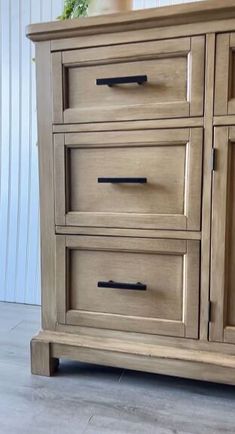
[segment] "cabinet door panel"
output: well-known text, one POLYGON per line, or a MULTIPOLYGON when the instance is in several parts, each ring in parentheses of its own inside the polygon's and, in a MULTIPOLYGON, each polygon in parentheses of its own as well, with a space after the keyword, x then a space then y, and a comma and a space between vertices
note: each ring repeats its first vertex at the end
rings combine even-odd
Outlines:
POLYGON ((235 73, 235 33, 225 33, 217 36, 216 53, 216 65, 215 88, 215 115, 219 116, 222 115, 235 115, 235 79, 234 81, 235 73))
POLYGON ((213 195, 212 218, 212 245, 211 290, 212 312, 212 320, 210 326, 210 338, 211 340, 235 343, 235 128, 223 127, 215 128, 215 137, 216 165, 213 177, 213 195))

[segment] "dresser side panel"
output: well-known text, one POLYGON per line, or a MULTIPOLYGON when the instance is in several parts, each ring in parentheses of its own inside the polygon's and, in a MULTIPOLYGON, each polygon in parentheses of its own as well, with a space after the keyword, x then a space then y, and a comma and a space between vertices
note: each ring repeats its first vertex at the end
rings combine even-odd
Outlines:
POLYGON ((40 187, 40 210, 41 232, 41 254, 42 298, 42 325, 43 329, 55 330, 56 322, 55 284, 55 240, 54 217, 54 196, 53 173, 53 154, 52 131, 52 88, 51 61, 50 42, 41 42, 36 44, 37 88, 38 135, 40 187))

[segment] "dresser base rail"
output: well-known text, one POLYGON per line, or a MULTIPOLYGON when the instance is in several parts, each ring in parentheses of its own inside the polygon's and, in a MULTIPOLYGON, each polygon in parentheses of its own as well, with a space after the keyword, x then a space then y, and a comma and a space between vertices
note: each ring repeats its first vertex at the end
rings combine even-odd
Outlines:
POLYGON ((143 343, 137 346, 135 341, 127 340, 123 341, 116 339, 107 338, 101 339, 93 336, 85 335, 75 335, 68 333, 61 333, 55 332, 43 331, 31 340, 31 361, 32 373, 36 375, 47 376, 53 375, 59 366, 59 359, 70 359, 85 363, 97 364, 153 373, 199 380, 235 385, 235 355, 232 355, 215 352, 172 347, 163 345, 152 345, 143 343))

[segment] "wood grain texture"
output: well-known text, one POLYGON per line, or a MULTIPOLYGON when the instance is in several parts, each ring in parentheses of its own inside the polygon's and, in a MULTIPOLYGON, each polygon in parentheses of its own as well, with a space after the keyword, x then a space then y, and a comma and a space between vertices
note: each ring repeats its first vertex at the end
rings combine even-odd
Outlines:
POLYGON ((58 321, 63 323, 123 330, 198 338, 198 308, 199 286, 199 241, 139 239, 77 237, 68 237, 58 236, 58 245, 57 265, 58 275, 57 286, 59 305, 58 312, 64 312, 59 315, 58 321), (98 288, 98 281, 112 281, 119 282, 135 283, 141 282, 147 286, 147 291, 129 291, 107 288, 98 288))
POLYGON ((56 320, 55 287, 55 243, 54 224, 55 220, 54 205, 54 184, 52 175, 54 166, 54 162, 52 136, 52 103, 51 99, 52 87, 50 62, 51 64, 50 47, 50 42, 43 42, 36 45, 37 79, 37 97, 38 119, 38 140, 39 160, 40 182, 40 210, 41 232, 41 260, 42 282, 42 324, 43 328, 52 330, 55 326, 56 320))
POLYGON ((73 343, 75 347, 99 349, 100 350, 107 350, 116 351, 122 353, 139 354, 137 355, 159 357, 189 361, 207 362, 213 365, 220 365, 235 368, 235 361, 234 356, 229 355, 222 357, 220 353, 203 351, 197 352, 191 349, 185 349, 179 348, 177 352, 174 347, 168 346, 154 345, 143 343, 137 351, 136 346, 131 340, 122 341, 122 340, 106 338, 102 339, 94 338, 88 334, 75 337, 68 334, 55 332, 40 332, 35 338, 36 341, 55 344, 68 345, 73 343))
POLYGON ((175 229, 200 230, 202 161, 203 143, 203 130, 199 128, 183 129, 138 131, 65 134, 65 147, 61 137, 57 139, 55 134, 55 157, 57 164, 55 176, 56 204, 56 224, 60 225, 112 227, 119 227, 159 229, 175 229), (143 177, 147 179, 147 183, 143 185, 133 184, 101 184, 97 182, 100 177, 143 177))
MULTIPOLYGON (((235 346, 224 342, 215 342, 188 338, 186 339, 181 337, 152 334, 137 333, 133 332, 131 334, 131 339, 137 347, 143 343, 150 344, 154 346, 169 346, 173 348, 189 349, 204 353, 206 351, 235 356, 235 346)), ((111 339, 117 339, 121 341, 130 341, 130 334, 122 331, 94 328, 81 326, 61 324, 57 324, 56 331, 59 333, 67 334, 69 333, 75 336, 88 335, 100 340, 108 338, 111 339)))
POLYGON ((216 61, 215 78, 216 76, 215 85, 215 116, 222 115, 228 115, 229 86, 229 71, 230 49, 230 33, 225 33, 227 34, 222 34, 217 36, 216 45, 216 61))
POLYGON ((54 106, 54 118, 58 118, 57 123, 61 123, 57 114, 64 110, 64 123, 96 122, 175 117, 184 117, 189 116, 191 110, 191 116, 201 116, 203 112, 204 58, 204 49, 205 41, 203 36, 193 38, 183 38, 134 44, 127 44, 80 50, 64 51, 62 55, 62 64, 56 66, 58 71, 54 70, 54 85, 55 103, 60 103, 60 107, 54 106), (111 77, 121 77, 129 75, 147 75, 148 82, 141 86, 135 84, 114 86, 96 86, 96 79, 111 77), (60 96, 62 87, 66 105, 62 109, 62 100, 60 96), (61 70, 62 66, 66 80, 62 80, 61 70))
POLYGON ((211 325, 211 333, 212 339, 233 343, 235 342, 235 338, 234 283, 234 263, 235 259, 234 242, 234 235, 235 231, 234 224, 235 202, 234 203, 235 174, 235 155, 234 151, 235 131, 234 127, 217 127, 215 134, 215 145, 218 153, 216 165, 216 170, 214 174, 213 192, 214 202, 213 212, 212 255, 212 268, 211 272, 212 292, 214 304, 213 309, 213 321, 211 325))
POLYGON ((235 116, 231 115, 232 116, 214 116, 213 121, 214 126, 230 126, 235 124, 235 116))
POLYGON ((62 86, 58 87, 57 84, 58 82, 61 83, 63 82, 62 59, 62 53, 58 52, 56 53, 52 53, 51 58, 51 72, 53 77, 52 84, 53 106, 53 123, 62 123, 63 121, 63 88, 62 86))
POLYGON ((48 377, 54 374, 58 367, 58 359, 51 356, 51 348, 50 343, 44 342, 37 339, 32 339, 31 344, 31 372, 35 375, 46 376, 48 377))
MULTIPOLYGON (((221 357, 216 365, 212 363, 213 358, 213 354, 210 353, 210 360, 208 363, 203 361, 201 362, 195 359, 188 361, 184 361, 179 355, 179 359, 170 359, 168 355, 166 357, 162 356, 156 357, 144 357, 138 354, 133 355, 129 353, 121 354, 115 351, 111 351, 105 352, 98 350, 80 348, 72 345, 54 344, 52 346, 53 356, 68 359, 77 360, 88 363, 98 363, 105 366, 113 366, 128 369, 167 375, 188 378, 192 378, 196 380, 200 380, 226 384, 234 385, 234 359, 231 367, 226 357, 221 357)), ((192 353, 192 357, 196 355, 196 353, 192 353)))
POLYGON ((212 232, 211 277, 211 299, 213 311, 212 312, 212 319, 210 325, 210 339, 216 341, 223 341, 224 325, 225 294, 226 276, 226 257, 227 205, 228 173, 228 161, 229 143, 228 139, 229 131, 228 127, 215 128, 215 136, 214 147, 217 152, 216 167, 213 176, 213 190, 212 213, 212 232))
POLYGON ((66 312, 69 307, 69 299, 67 291, 66 289, 70 281, 70 277, 66 272, 68 265, 68 256, 66 246, 66 240, 64 236, 60 237, 56 237, 56 296, 57 316, 57 320, 59 323, 66 324, 66 312))
MULTIPOLYGON (((138 130, 161 129, 172 128, 174 129, 179 128, 200 127, 204 127, 204 118, 198 117, 193 118, 185 118, 152 120, 136 121, 117 122, 80 124, 57 124, 53 125, 53 133, 76 133, 100 131, 102 132, 107 131, 117 131, 138 130)), ((215 117, 215 122, 221 121, 221 117, 215 117)), ((230 121, 230 125, 234 123, 230 121)), ((224 117, 222 121, 225 121, 224 117)))
POLYGON ((127 229, 123 228, 119 229, 113 228, 80 227, 76 226, 56 226, 56 234, 69 235, 86 235, 121 236, 126 237, 145 238, 180 239, 197 240, 201 240, 201 232, 184 231, 164 230, 156 230, 134 229, 127 229))
POLYGON ((234 79, 235 69, 235 57, 234 53, 235 47, 235 33, 231 33, 230 36, 229 46, 228 50, 229 64, 229 68, 228 89, 228 115, 234 115, 235 113, 235 83, 234 79))
POLYGON ((226 34, 218 35, 217 38, 216 65, 216 76, 215 99, 215 115, 226 115, 231 116, 235 114, 235 83, 234 79, 235 61, 234 48, 235 50, 235 33, 226 34))
POLYGON ((61 225, 65 225, 66 219, 65 220, 66 210, 66 194, 65 167, 66 163, 64 141, 65 143, 64 133, 59 135, 53 135, 54 145, 54 177, 55 199, 55 220, 56 224, 61 225))
POLYGON ((203 171, 202 209, 202 231, 201 254, 201 278, 200 319, 200 338, 206 341, 208 340, 209 307, 209 302, 210 296, 209 292, 210 288, 210 262, 211 254, 210 250, 211 246, 211 199, 212 177, 212 159, 213 137, 213 126, 214 94, 214 80, 215 58, 215 35, 211 34, 206 36, 206 59, 205 82, 205 104, 204 135, 203 171))
POLYGON ((203 115, 204 109, 204 91, 205 69, 205 36, 199 36, 191 38, 191 49, 190 53, 191 69, 191 76, 190 81, 188 84, 188 90, 190 97, 190 116, 196 116, 203 115))
MULTIPOLYGON (((46 109, 41 119, 47 123, 42 135, 49 150, 49 156, 41 170, 44 206, 42 212, 49 211, 49 225, 44 215, 44 237, 49 239, 49 253, 43 246, 46 281, 53 286, 43 288, 47 304, 42 307, 51 325, 35 339, 49 344, 49 359, 64 357, 92 362, 97 360, 104 364, 234 384, 235 319, 234 308, 234 188, 234 154, 235 129, 227 123, 233 120, 233 56, 235 3, 227 0, 222 4, 215 0, 195 6, 175 7, 171 14, 165 9, 150 16, 145 13, 114 16, 108 24, 105 18, 49 26, 37 34, 38 38, 51 36, 59 39, 45 46, 44 61, 52 56, 52 75, 47 89, 50 110, 52 83, 54 79, 54 113, 58 123, 54 127, 46 109), (126 69, 132 74, 146 71, 151 81, 144 87, 99 89, 94 80, 107 76, 126 75, 126 69), (117 176, 147 177, 147 184, 133 189, 128 186, 98 185, 97 178, 117 176), (112 281, 130 284, 145 283, 147 291, 126 292, 121 288, 100 287, 100 281, 112 281), (156 93, 154 78, 157 74, 163 87, 156 93), (169 24, 181 11, 181 17, 170 30, 169 24), (111 21, 114 39, 107 43, 111 21), (212 166, 212 148, 216 151, 216 164, 212 166), (153 28, 161 17, 163 21, 158 29, 153 28), (92 46, 92 34, 97 36, 97 42, 92 46), (70 38, 81 34, 81 40, 70 38), (212 305, 211 318, 209 312, 210 301, 212 305), (194 23, 189 31, 190 18, 194 23), (104 33, 98 34, 102 24, 104 33), (182 25, 187 16, 188 24, 182 25)), ((48 370, 48 350, 39 347, 42 366, 44 359, 48 370)), ((48 72, 47 67, 42 67, 41 86, 48 72)))
POLYGON ((133 346, 130 340, 125 342, 112 339, 93 339, 88 335, 74 337, 68 334, 43 332, 35 339, 51 344, 53 357, 79 360, 83 362, 97 363, 130 369, 135 369, 141 371, 153 372, 175 376, 225 383, 234 385, 234 375, 235 361, 234 356, 205 351, 200 352, 191 350, 183 350, 165 346, 154 346, 143 344, 139 346, 137 352, 135 345, 133 346))
POLYGON ((221 20, 235 17, 235 10, 233 0, 223 0, 223 4, 220 0, 207 0, 209 1, 185 4, 167 7, 138 11, 133 11, 130 13, 118 14, 107 16, 94 17, 76 20, 72 22, 58 22, 30 25, 27 29, 27 35, 31 40, 36 41, 51 39, 58 39, 83 35, 87 35, 103 33, 108 33, 122 30, 143 29, 147 29, 153 27, 162 27, 172 25, 173 26, 190 23, 221 20))
POLYGON ((56 51, 76 49, 99 46, 123 44, 142 41, 161 40, 172 38, 189 36, 202 35, 218 32, 223 33, 234 30, 235 19, 227 19, 212 21, 204 21, 174 26, 168 26, 164 27, 158 26, 147 29, 143 29, 139 28, 138 30, 122 31, 112 32, 112 39, 109 33, 103 33, 96 35, 88 35, 90 36, 83 35, 61 39, 56 39, 51 41, 51 48, 52 52, 56 51))

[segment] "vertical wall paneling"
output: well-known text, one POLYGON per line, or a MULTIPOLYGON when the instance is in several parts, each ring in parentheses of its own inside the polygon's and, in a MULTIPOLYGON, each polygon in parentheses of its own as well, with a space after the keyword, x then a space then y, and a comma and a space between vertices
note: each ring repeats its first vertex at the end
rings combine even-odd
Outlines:
POLYGON ((0 301, 40 304, 39 230, 39 202, 37 146, 35 76, 34 47, 25 37, 25 26, 31 22, 49 21, 56 18, 61 12, 63 5, 63 0, 0 0, 0 24, 1 28, 0 37, 0 241, 0 301))
MULTIPOLYGON (((40 273, 39 250, 39 197, 37 148, 36 105, 34 47, 25 37, 25 28, 28 23, 53 20, 57 18, 63 7, 63 0, 0 0, 0 24, 1 28, 0 37, 0 300, 5 301, 36 304, 40 304, 40 273)), ((134 0, 134 8, 153 7, 188 2, 184 0, 134 0)))
POLYGON ((0 279, 2 299, 6 297, 7 272, 8 250, 9 252, 8 243, 9 213, 9 193, 11 186, 9 180, 10 176, 10 165, 11 147, 9 117, 10 112, 9 108, 10 90, 10 34, 9 30, 10 16, 10 4, 1 0, 1 57, 0 61, 1 65, 1 132, 1 171, 0 212, 0 279))

